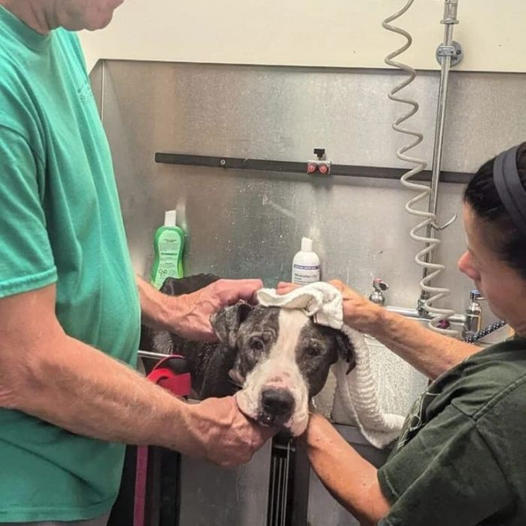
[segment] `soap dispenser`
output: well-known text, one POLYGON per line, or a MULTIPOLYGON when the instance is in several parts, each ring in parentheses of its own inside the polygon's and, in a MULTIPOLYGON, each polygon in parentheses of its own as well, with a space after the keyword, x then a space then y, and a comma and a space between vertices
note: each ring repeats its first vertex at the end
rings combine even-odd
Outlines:
POLYGON ((313 241, 309 238, 303 237, 301 243, 301 250, 297 252, 293 259, 292 270, 292 282, 296 284, 303 285, 320 281, 320 260, 317 254, 313 250, 313 241))
POLYGON ((176 224, 176 210, 170 210, 165 212, 165 218, 164 225, 158 228, 155 234, 154 241, 154 261, 151 274, 151 282, 157 289, 161 288, 166 278, 170 277, 175 278, 183 278, 183 256, 185 237, 184 231, 176 224))

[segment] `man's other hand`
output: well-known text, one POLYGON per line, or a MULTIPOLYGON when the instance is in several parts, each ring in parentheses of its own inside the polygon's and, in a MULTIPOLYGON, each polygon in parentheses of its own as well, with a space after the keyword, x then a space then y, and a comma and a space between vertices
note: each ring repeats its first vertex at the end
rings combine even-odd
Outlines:
POLYGON ((222 398, 209 398, 197 404, 189 406, 188 417, 188 423, 190 434, 198 441, 196 445, 196 453, 210 461, 223 467, 232 467, 247 463, 256 451, 262 447, 266 441, 276 433, 275 429, 263 427, 248 419, 240 411, 233 396, 222 398))
POLYGON ((193 293, 170 298, 173 307, 170 322, 172 331, 185 338, 193 340, 215 341, 216 337, 213 331, 210 321, 210 316, 222 308, 236 303, 241 300, 251 303, 255 302, 256 292, 263 287, 262 281, 258 279, 230 280, 221 279, 193 293))

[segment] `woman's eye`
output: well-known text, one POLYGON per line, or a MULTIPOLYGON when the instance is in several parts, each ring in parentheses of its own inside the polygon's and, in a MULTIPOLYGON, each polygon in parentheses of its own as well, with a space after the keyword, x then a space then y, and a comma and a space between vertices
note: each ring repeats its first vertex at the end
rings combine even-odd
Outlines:
POLYGON ((263 351, 264 349, 264 342, 259 338, 254 338, 250 340, 250 348, 256 351, 263 351))

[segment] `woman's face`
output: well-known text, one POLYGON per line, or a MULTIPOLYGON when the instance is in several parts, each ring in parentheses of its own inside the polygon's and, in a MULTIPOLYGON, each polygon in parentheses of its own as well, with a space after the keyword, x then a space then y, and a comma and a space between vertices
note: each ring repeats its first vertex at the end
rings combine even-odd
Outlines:
POLYGON ((519 273, 500 258, 498 254, 491 248, 498 233, 492 226, 480 220, 468 204, 464 204, 463 212, 464 226, 466 233, 467 249, 458 261, 458 269, 474 281, 477 288, 487 300, 492 311, 495 315, 508 322, 517 331, 526 328, 526 280, 522 279, 519 273))

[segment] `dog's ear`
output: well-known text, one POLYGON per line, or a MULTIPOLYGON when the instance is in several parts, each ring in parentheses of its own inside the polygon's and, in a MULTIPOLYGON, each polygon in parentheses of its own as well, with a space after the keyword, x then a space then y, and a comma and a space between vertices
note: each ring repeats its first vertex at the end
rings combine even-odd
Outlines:
POLYGON ((349 374, 356 364, 355 360, 354 347, 349 338, 341 331, 337 331, 335 337, 336 343, 339 359, 345 360, 348 364, 348 368, 345 374, 349 374))
POLYGON ((210 320, 213 328, 219 340, 233 349, 236 345, 237 336, 240 325, 245 321, 252 310, 253 306, 243 301, 241 301, 236 304, 222 309, 211 316, 210 320))
POLYGON ((220 278, 210 274, 198 274, 196 275, 186 276, 182 278, 177 278, 167 277, 162 286, 159 291, 165 294, 174 296, 178 295, 189 294, 207 286, 220 278))

